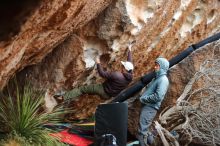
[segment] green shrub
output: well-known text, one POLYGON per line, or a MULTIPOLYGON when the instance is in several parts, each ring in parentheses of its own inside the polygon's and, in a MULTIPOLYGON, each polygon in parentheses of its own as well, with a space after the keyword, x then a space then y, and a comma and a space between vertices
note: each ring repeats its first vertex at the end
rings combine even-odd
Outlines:
POLYGON ((6 143, 9 141, 15 141, 25 146, 33 145, 34 146, 55 146, 57 145, 60 146, 64 144, 59 143, 57 139, 53 138, 49 134, 54 131, 44 128, 43 125, 49 123, 56 123, 61 121, 61 116, 65 112, 60 108, 56 108, 53 112, 49 113, 45 113, 42 107, 44 96, 41 92, 37 92, 33 90, 30 86, 26 86, 21 90, 17 89, 12 93, 8 94, 7 96, 1 97, 0 106, 0 125, 1 123, 0 132, 5 134, 0 137, 6 141, 1 143, 6 143))

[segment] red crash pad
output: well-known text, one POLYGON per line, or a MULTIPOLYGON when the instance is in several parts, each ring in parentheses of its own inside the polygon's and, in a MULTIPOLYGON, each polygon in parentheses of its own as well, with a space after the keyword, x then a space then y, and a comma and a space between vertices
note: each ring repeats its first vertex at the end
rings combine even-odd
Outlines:
POLYGON ((88 146, 93 143, 93 141, 86 138, 80 136, 76 134, 68 133, 68 129, 57 133, 53 133, 50 135, 57 138, 62 142, 76 146, 88 146))

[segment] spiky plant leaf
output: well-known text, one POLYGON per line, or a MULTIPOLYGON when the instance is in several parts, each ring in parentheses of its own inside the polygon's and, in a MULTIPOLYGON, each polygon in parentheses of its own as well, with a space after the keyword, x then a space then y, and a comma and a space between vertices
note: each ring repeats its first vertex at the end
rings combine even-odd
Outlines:
POLYGON ((60 115, 64 114, 64 112, 62 108, 58 108, 49 114, 44 112, 42 109, 43 99, 44 97, 42 93, 36 92, 29 86, 25 86, 23 90, 21 92, 17 87, 16 92, 16 94, 9 94, 9 96, 2 99, 0 103, 0 120, 2 125, 0 129, 9 135, 14 135, 18 137, 24 138, 28 146, 29 145, 40 145, 38 146, 44 145, 49 146, 62 145, 60 142, 58 145, 58 141, 49 135, 52 131, 43 127, 44 124, 51 123, 56 123, 60 122, 62 116, 60 115), (4 130, 2 127, 5 127, 4 130))

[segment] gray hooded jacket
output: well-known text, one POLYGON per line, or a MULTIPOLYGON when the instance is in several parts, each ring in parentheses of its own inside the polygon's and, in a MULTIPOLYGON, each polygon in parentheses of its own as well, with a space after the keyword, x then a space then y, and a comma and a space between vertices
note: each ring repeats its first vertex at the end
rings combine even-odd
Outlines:
POLYGON ((146 90, 142 96, 140 98, 141 103, 148 105, 158 110, 160 107, 162 100, 163 100, 166 93, 168 89, 169 83, 169 81, 167 77, 167 72, 169 68, 169 62, 164 58, 160 57, 156 59, 156 61, 160 66, 160 70, 158 71, 156 71, 156 76, 149 84, 146 90))

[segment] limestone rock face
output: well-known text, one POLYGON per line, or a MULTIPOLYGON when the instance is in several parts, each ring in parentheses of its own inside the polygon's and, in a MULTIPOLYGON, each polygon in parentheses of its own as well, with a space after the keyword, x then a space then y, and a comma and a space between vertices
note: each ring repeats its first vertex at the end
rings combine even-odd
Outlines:
POLYGON ((39 6, 31 16, 27 20, 22 26, 19 33, 10 41, 8 45, 2 46, 0 52, 1 56, 0 61, 1 61, 0 65, 1 71, 0 76, 0 80, 1 88, 5 86, 10 77, 11 77, 18 71, 29 65, 35 64, 41 62, 44 57, 49 53, 58 45, 64 41, 67 37, 74 33, 74 31, 78 29, 86 24, 101 12, 110 4, 111 0, 94 0, 90 1, 82 0, 79 1, 61 0, 50 1, 46 0, 42 0, 39 6))
MULTIPOLYGON (((23 15, 26 21, 22 22, 18 32, 8 35, 11 39, 1 39, 0 44, 0 89, 4 88, 8 81, 15 75, 22 81, 28 80, 35 88, 44 90, 49 89, 55 91, 67 91, 77 86, 94 83, 103 81, 97 74, 94 61, 97 56, 101 56, 101 61, 107 70, 117 70, 121 68, 120 60, 126 60, 126 48, 129 42, 136 41, 132 48, 133 58, 135 67, 134 74, 135 80, 152 70, 154 60, 160 55, 170 59, 186 48, 190 45, 216 33, 220 30, 220 0, 180 0, 182 1, 170 0, 165 1, 159 0, 77 0, 73 1, 69 0, 41 0, 38 5, 33 5, 33 11, 28 10, 28 15, 23 15)), ((77 118, 85 118, 86 116, 79 117, 82 115, 92 115, 98 103, 102 102, 95 97, 89 96, 85 96, 76 101, 83 105, 76 107, 77 118), (85 108, 88 106, 94 110, 81 110, 81 106, 85 108), (94 99, 93 102, 87 99, 89 98, 94 99)), ((174 85, 169 92, 170 98, 178 96, 181 91, 175 91, 182 89, 186 83, 189 76, 194 73, 194 65, 184 70, 187 74, 186 79, 179 78, 180 74, 171 77, 171 81, 174 85), (174 78, 183 84, 174 83, 174 78)), ((21 11, 26 12, 25 8, 21 11)))
POLYGON ((155 1, 135 0, 121 0, 113 1, 109 0, 105 1, 100 0, 96 1, 71 1, 67 0, 63 1, 56 0, 52 2, 46 0, 42 0, 35 6, 25 22, 21 27, 19 32, 9 40, 1 40, 0 61, 0 84, 2 89, 9 79, 19 71, 30 65, 37 64, 36 67, 31 67, 30 72, 35 72, 32 70, 41 70, 39 69, 32 69, 39 67, 38 63, 47 62, 55 67, 62 63, 58 61, 52 63, 48 60, 54 58, 58 59, 57 56, 51 55, 58 50, 65 47, 65 52, 60 50, 60 57, 61 61, 62 55, 66 56, 62 59, 70 60, 63 68, 58 71, 53 71, 54 68, 48 69, 44 69, 44 75, 38 77, 37 81, 42 81, 40 87, 52 88, 55 86, 66 88, 75 82, 85 83, 92 82, 90 79, 80 78, 77 73, 73 73, 71 67, 82 73, 86 70, 94 66, 94 58, 98 55, 105 54, 103 59, 111 65, 106 66, 110 69, 117 69, 120 64, 114 62, 125 58, 124 52, 127 44, 132 41, 137 40, 133 47, 133 53, 135 64, 135 77, 139 77, 149 71, 152 67, 153 60, 159 55, 163 55, 169 59, 193 43, 195 43, 211 35, 219 30, 219 8, 220 2, 217 0, 204 1, 200 0, 174 1, 175 0, 163 1, 159 0, 155 1), (72 35, 78 38, 79 45, 75 46, 69 46, 72 35), (77 55, 69 57, 64 55, 72 52, 72 50, 82 52, 77 55), (82 65, 75 65, 80 62, 85 62, 84 68, 82 65), (65 72, 72 73, 72 75, 65 75, 65 72), (53 76, 47 77, 52 71, 53 76), (104 59, 107 53, 108 59, 104 59), (53 79, 54 76, 59 79, 53 79), (78 63, 76 60, 80 60, 78 63))

